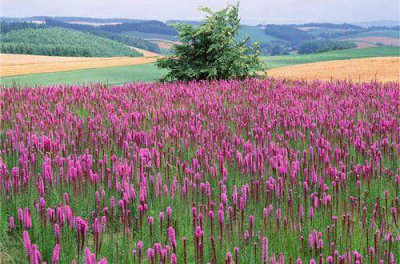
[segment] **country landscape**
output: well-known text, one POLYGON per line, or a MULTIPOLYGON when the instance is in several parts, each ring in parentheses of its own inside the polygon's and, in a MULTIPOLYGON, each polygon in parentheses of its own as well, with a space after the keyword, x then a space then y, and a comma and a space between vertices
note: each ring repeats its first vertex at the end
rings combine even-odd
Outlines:
POLYGON ((292 0, 263 2, 258 0, 225 3, 173 0, 171 6, 161 8, 158 0, 148 2, 73 0, 69 3, 58 3, 47 0, 14 2, 5 0, 0 20, 1 38, 0 71, 0 263, 73 263, 77 264, 136 263, 175 263, 351 264, 400 263, 400 16, 397 1, 368 0, 357 6, 348 2, 344 11, 341 0, 320 4, 313 0, 304 5, 305 18, 291 8, 301 8, 292 0))

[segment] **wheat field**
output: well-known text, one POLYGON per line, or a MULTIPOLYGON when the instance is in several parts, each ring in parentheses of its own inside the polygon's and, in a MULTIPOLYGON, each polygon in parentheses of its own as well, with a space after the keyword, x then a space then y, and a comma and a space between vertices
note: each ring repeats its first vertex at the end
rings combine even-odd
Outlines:
POLYGON ((375 80, 384 82, 395 81, 400 81, 400 57, 378 57, 374 58, 370 58, 330 61, 302 64, 279 68, 272 69, 268 71, 268 76, 279 78, 288 78, 298 80, 302 79, 307 80, 312 80, 316 79, 325 80, 350 80, 355 82, 359 82, 375 80))

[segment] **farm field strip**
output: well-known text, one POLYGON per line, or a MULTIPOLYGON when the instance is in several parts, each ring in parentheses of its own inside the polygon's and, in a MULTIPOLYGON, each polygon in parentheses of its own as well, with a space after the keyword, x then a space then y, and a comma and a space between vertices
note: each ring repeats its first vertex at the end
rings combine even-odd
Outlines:
POLYGON ((155 56, 149 57, 118 57, 96 58, 79 57, 75 58, 71 57, 39 56, 28 55, 0 54, 0 77, 24 75, 38 73, 47 73, 94 68, 100 68, 144 64, 154 62, 158 59, 155 56))
POLYGON ((392 46, 399 46, 400 44, 400 40, 399 38, 385 37, 373 36, 369 36, 371 37, 364 37, 350 38, 342 39, 346 41, 362 42, 374 44, 381 43, 385 45, 392 46))
POLYGON ((357 59, 333 61, 329 61, 303 64, 272 69, 267 72, 269 76, 277 78, 284 78, 297 79, 312 80, 317 79, 326 81, 331 79, 336 80, 343 80, 362 81, 362 82, 374 80, 385 82, 395 81, 400 82, 400 57, 383 57, 381 58, 375 58, 357 59))

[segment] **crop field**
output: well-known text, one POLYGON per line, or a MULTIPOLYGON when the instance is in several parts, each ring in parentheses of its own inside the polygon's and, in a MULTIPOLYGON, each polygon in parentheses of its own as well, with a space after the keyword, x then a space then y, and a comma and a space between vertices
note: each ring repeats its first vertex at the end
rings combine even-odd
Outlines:
POLYGON ((303 64, 272 69, 268 71, 268 75, 273 77, 282 78, 312 80, 316 79, 328 81, 329 80, 348 80, 362 82, 375 80, 383 82, 394 81, 400 82, 400 57, 380 57, 376 58, 369 58, 320 62, 303 64))
POLYGON ((351 37, 369 37, 373 36, 380 37, 387 37, 400 39, 400 31, 398 30, 378 30, 374 31, 370 31, 352 35, 348 36, 351 37))
MULTIPOLYGON (((4 86, 10 86, 14 84, 21 86, 50 85, 59 83, 64 84, 70 84, 104 82, 111 84, 120 84, 138 81, 152 82, 158 80, 165 72, 160 70, 152 64, 134 65, 137 61, 145 58, 124 58, 122 61, 126 62, 125 66, 112 67, 104 61, 104 68, 100 68, 96 69, 101 63, 87 65, 91 69, 74 70, 70 69, 63 72, 29 74, 18 76, 11 76, 1 78, 0 83, 4 86)), ((267 69, 271 69, 300 64, 323 61, 340 60, 359 58, 377 57, 400 56, 400 52, 398 47, 377 47, 376 48, 356 49, 327 52, 316 54, 302 55, 269 56, 261 57, 267 69)), ((31 63, 39 62, 47 63, 53 60, 68 61, 77 59, 75 58, 50 57, 42 56, 23 57, 12 55, 2 62, 9 61, 0 68, 0 72, 3 76, 3 70, 10 66, 24 64, 24 59, 31 63)), ((118 58, 105 58, 108 60, 121 63, 118 58)), ((26 65, 25 70, 31 71, 37 68, 26 65)), ((146 64, 156 59, 150 57, 145 59, 146 64)), ((83 67, 82 63, 74 64, 74 67, 83 67)), ((51 67, 45 69, 55 71, 57 68, 51 67)), ((367 80, 375 79, 375 71, 371 77, 367 80)), ((85 60, 93 60, 98 58, 82 58, 85 60)), ((10 56, 2 54, 0 57, 5 56, 10 56)), ((355 80, 359 80, 358 75, 355 80)))
POLYGON ((398 230, 400 213, 399 195, 400 187, 400 89, 399 82, 382 84, 374 82, 359 84, 343 82, 297 82, 272 79, 262 80, 249 79, 244 81, 199 82, 164 84, 131 84, 109 87, 99 85, 42 87, 0 90, 2 112, 0 138, 0 257, 7 263, 83 263, 218 263, 347 263, 398 263, 400 243, 398 230))
POLYGON ((358 43, 363 43, 371 45, 383 45, 381 44, 388 46, 399 46, 400 44, 400 39, 388 37, 383 37, 371 36, 369 37, 363 37, 344 39, 344 40, 353 42, 357 44, 358 43))
POLYGON ((81 57, 68 57, 46 56, 10 54, 0 54, 1 67, 0 68, 0 77, 24 75, 36 73, 48 73, 93 68, 101 68, 117 66, 135 65, 155 62, 157 58, 153 53, 147 51, 144 53, 155 57, 137 57, 133 58, 129 57, 95 58, 81 57))
POLYGON ((291 55, 275 56, 267 56, 263 57, 264 62, 265 62, 268 69, 283 67, 299 64, 310 63, 315 62, 326 61, 341 60, 358 58, 381 57, 389 57, 400 56, 400 51, 399 47, 376 47, 372 48, 358 49, 353 49, 332 51, 314 54, 291 55))

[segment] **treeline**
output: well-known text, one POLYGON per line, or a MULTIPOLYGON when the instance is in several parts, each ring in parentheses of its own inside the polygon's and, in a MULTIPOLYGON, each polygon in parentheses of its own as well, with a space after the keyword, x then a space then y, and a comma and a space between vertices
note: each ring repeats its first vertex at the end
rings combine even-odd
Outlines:
POLYGON ((357 47, 354 43, 350 42, 339 41, 327 40, 309 40, 311 41, 306 41, 301 43, 298 49, 298 53, 301 54, 307 54, 323 52, 334 50, 349 49, 357 47))
POLYGON ((261 54, 266 55, 276 56, 279 55, 288 55, 290 51, 293 51, 293 47, 289 44, 284 43, 280 42, 270 42, 268 43, 261 43, 260 46, 260 50, 261 54))
POLYGON ((125 23, 113 25, 109 25, 99 26, 99 30, 101 30, 116 33, 121 33, 125 32, 136 31, 146 33, 156 34, 173 35, 177 35, 178 33, 175 28, 169 26, 162 22, 158 21, 143 21, 145 22, 131 23, 125 23))
POLYGON ((53 28, 33 29, 29 28, 10 32, 2 36, 2 53, 18 53, 42 55, 71 56, 100 57, 126 56, 135 57, 142 56, 142 54, 131 48, 121 43, 87 33, 71 30, 59 28, 53 28), (43 45, 43 49, 39 47, 43 45))
POLYGON ((169 26, 162 22, 158 21, 144 21, 133 23, 124 23, 112 25, 106 25, 96 26, 79 24, 67 23, 60 21, 49 19, 45 23, 50 26, 66 27, 82 31, 100 31, 114 33, 118 33, 118 34, 126 32, 135 31, 146 33, 158 34, 171 35, 177 35, 177 31, 173 27, 169 26))
POLYGON ((116 18, 102 18, 82 17, 78 17, 72 16, 74 17, 54 16, 34 16, 32 17, 0 17, 2 21, 12 22, 31 21, 44 21, 50 19, 65 22, 74 22, 76 21, 90 23, 134 23, 138 22, 147 21, 147 20, 138 19, 116 18))
POLYGON ((265 33, 268 35, 288 41, 292 43, 299 43, 306 40, 310 39, 310 37, 308 33, 302 30, 300 30, 292 26, 286 25, 276 25, 270 24, 265 27, 265 33))
POLYGON ((29 22, 7 22, 1 21, 0 24, 0 30, 1 34, 5 34, 10 32, 23 29, 29 29, 27 28, 35 29, 44 28, 47 26, 44 24, 40 24, 29 22))
POLYGON ((40 55, 55 56, 78 57, 93 57, 92 52, 88 48, 76 46, 61 45, 39 44, 22 43, 10 42, 1 42, 0 49, 1 47, 1 53, 12 54, 23 54, 40 55))

